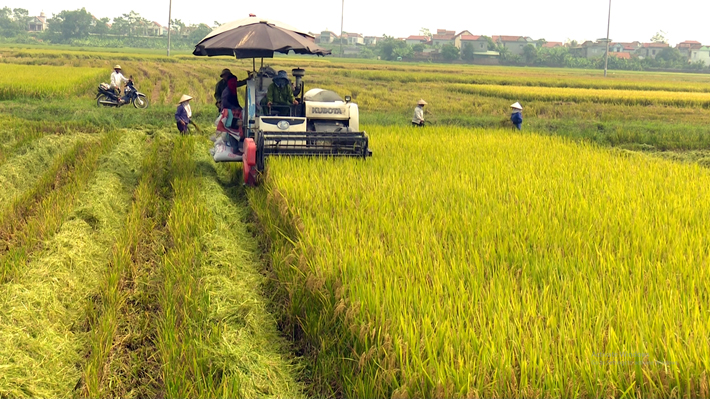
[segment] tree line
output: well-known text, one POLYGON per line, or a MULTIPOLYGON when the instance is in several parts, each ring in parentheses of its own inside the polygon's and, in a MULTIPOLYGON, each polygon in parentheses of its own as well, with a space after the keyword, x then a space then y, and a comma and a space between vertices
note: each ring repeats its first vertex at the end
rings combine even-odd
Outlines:
MULTIPOLYGON (((134 11, 122 15, 114 18, 96 18, 84 8, 77 10, 64 10, 47 19, 48 29, 42 32, 28 32, 29 23, 33 20, 26 9, 5 7, 0 10, 0 36, 8 40, 24 43, 37 42, 44 42, 85 46, 108 47, 148 47, 161 48, 166 47, 166 38, 160 35, 154 35, 153 23, 134 11)), ((171 48, 191 48, 213 29, 204 23, 188 25, 177 19, 171 20, 173 38, 171 48)))
MULTIPOLYGON (((604 69, 604 57, 588 58, 576 54, 573 49, 576 44, 573 40, 568 46, 547 48, 541 46, 546 43, 545 39, 538 40, 538 46, 529 43, 524 47, 522 55, 512 54, 510 50, 499 43, 495 43, 491 37, 483 36, 488 41, 488 50, 500 53, 498 60, 501 65, 535 66, 560 67, 595 69, 604 69)), ((667 69, 700 71, 708 68, 701 62, 690 63, 676 48, 668 47, 663 49, 653 58, 646 58, 642 59, 635 57, 628 59, 609 57, 609 69, 626 70, 638 70, 667 69)), ((422 44, 409 45, 404 41, 384 34, 374 48, 362 48, 358 54, 359 58, 375 58, 379 57, 384 60, 417 61, 416 54, 421 53, 429 46, 422 44)), ((464 43, 460 49, 452 44, 446 44, 437 48, 436 58, 451 62, 459 60, 474 62, 476 57, 472 43, 464 43)), ((653 36, 652 40, 658 41, 665 38, 653 36)))

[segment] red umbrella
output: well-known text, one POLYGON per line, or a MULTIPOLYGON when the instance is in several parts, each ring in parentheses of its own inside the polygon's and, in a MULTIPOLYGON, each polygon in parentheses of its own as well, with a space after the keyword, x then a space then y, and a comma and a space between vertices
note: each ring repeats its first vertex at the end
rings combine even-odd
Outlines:
POLYGON ((281 22, 250 17, 225 24, 214 30, 196 45, 193 55, 200 56, 217 56, 226 55, 238 58, 272 58, 275 52, 286 53, 292 51, 297 54, 312 54, 324 56, 331 54, 330 50, 325 49, 315 44, 314 37, 281 22))

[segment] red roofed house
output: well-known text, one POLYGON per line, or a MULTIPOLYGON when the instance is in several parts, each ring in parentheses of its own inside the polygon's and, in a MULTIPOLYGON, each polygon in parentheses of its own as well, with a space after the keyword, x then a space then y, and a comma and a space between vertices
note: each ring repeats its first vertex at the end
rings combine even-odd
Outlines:
POLYGON ((643 43, 640 48, 636 50, 636 54, 641 58, 648 58, 655 59, 656 55, 662 50, 671 47, 666 43, 643 43))
POLYGON ((331 43, 335 42, 338 38, 338 36, 334 33, 330 31, 322 31, 320 35, 320 43, 331 43))
POLYGON ((44 31, 48 29, 48 25, 45 13, 41 12, 39 16, 31 17, 28 27, 28 31, 44 31))
POLYGON ((151 36, 161 36, 167 32, 167 31, 168 30, 158 23, 154 21, 153 22, 149 24, 147 30, 147 34, 151 36))
POLYGON ((528 42, 525 37, 519 36, 510 36, 501 35, 497 36, 492 36, 492 40, 497 44, 509 50, 511 54, 516 55, 522 56, 524 47, 528 44, 528 42))
POLYGON ((549 48, 564 47, 564 43, 560 42, 547 42, 542 45, 542 48, 549 48))
POLYGON ((701 43, 697 41, 690 41, 686 40, 686 41, 679 43, 676 47, 684 57, 690 60, 692 55, 692 50, 698 50, 703 47, 701 43))
POLYGON ((474 52, 484 52, 488 51, 488 42, 484 36, 474 35, 470 35, 461 35, 460 40, 462 48, 467 44, 472 44, 474 52))
POLYGON ((630 53, 622 52, 611 52, 610 50, 609 55, 609 56, 621 59, 630 59, 632 58, 630 53))
POLYGON ((631 54, 635 52, 640 46, 641 48, 641 43, 637 41, 632 42, 619 42, 611 43, 610 48, 610 53, 614 52, 617 53, 627 53, 631 54))
POLYGON ((408 46, 409 45, 425 44, 429 43, 429 39, 427 36, 417 35, 411 35, 405 39, 405 40, 408 46))
POLYGON ((364 45, 364 39, 362 35, 361 34, 353 33, 348 33, 344 32, 342 36, 342 37, 345 41, 347 43, 351 45, 364 45))

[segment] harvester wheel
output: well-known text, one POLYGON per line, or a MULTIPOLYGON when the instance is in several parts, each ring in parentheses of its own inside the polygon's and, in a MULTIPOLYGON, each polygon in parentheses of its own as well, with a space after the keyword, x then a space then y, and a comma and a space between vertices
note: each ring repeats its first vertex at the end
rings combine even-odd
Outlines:
POLYGON ((247 138, 244 143, 244 152, 242 161, 243 167, 243 173, 244 183, 250 186, 256 186, 257 182, 256 178, 258 173, 256 169, 256 154, 257 156, 256 145, 253 139, 247 138))

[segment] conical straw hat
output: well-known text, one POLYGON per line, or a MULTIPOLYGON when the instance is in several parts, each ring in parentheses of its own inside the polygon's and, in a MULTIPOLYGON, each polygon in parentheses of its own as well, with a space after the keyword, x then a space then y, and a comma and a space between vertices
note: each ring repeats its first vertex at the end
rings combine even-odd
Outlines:
POLYGON ((516 109, 522 110, 523 109, 519 102, 517 102, 513 104, 509 107, 516 109))
POLYGON ((422 99, 421 98, 417 104, 420 105, 427 105, 427 102, 424 100, 422 99))
POLYGON ((182 103, 189 100, 193 99, 193 97, 189 96, 184 94, 181 98, 179 102, 180 103, 182 103))

